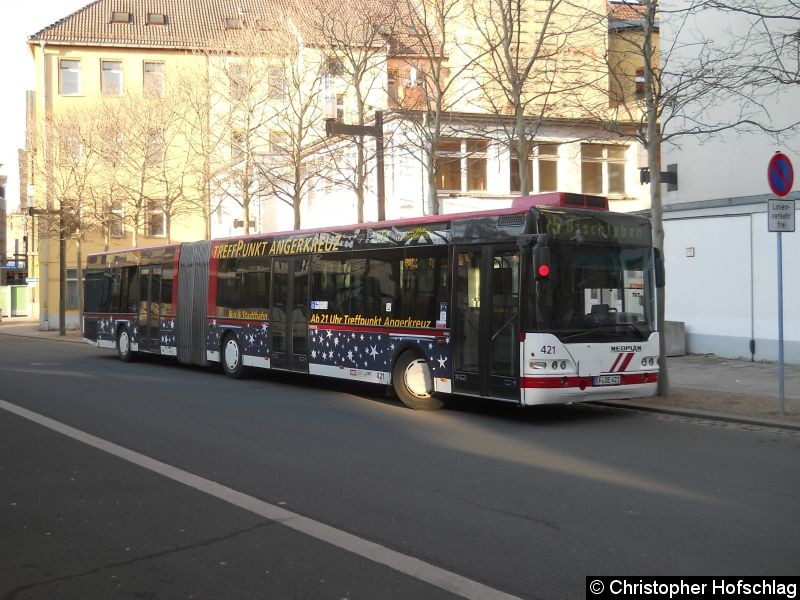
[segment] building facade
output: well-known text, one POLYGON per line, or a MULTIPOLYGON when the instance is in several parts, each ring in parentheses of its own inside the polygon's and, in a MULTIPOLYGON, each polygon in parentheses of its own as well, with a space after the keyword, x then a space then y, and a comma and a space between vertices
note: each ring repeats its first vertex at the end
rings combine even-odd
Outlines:
MULTIPOLYGON (((740 97, 717 97, 711 111, 707 102, 686 108, 696 114, 696 122, 711 121, 735 123, 743 114, 780 135, 752 127, 732 129, 710 136, 681 136, 678 145, 666 145, 663 150, 663 164, 677 164, 680 185, 676 191, 664 191, 665 258, 667 271, 666 318, 685 323, 687 351, 697 353, 713 353, 725 357, 775 361, 778 357, 778 233, 768 232, 767 198, 774 198, 767 179, 767 165, 776 151, 787 153, 797 169, 800 164, 800 133, 787 128, 798 121, 796 106, 800 101, 798 86, 785 86, 764 79, 761 83, 765 96, 753 89, 751 99, 743 105, 740 97)), ((676 13, 663 17, 662 39, 676 50, 671 59, 688 65, 700 34, 715 40, 720 48, 761 30, 781 40, 789 23, 775 19, 765 25, 749 15, 709 10, 696 14, 676 13)), ((786 362, 800 364, 800 281, 796 264, 800 251, 800 232, 782 234, 784 347, 786 362)), ((750 53, 741 54, 733 60, 752 61, 751 73, 758 74, 757 63, 769 63, 768 37, 760 36, 749 40, 750 53)), ((795 201, 800 198, 796 185, 786 198, 795 201)))
POLYGON ((504 33, 520 40, 519 68, 529 48, 545 48, 524 88, 514 97, 480 49, 496 32, 474 26, 480 10, 491 23, 491 4, 450 0, 453 18, 430 22, 435 11, 386 16, 386 8, 365 0, 349 10, 324 3, 292 4, 251 0, 207 0, 189 5, 156 0, 139 3, 99 0, 28 38, 37 80, 29 134, 29 191, 35 232, 40 323, 44 329, 58 327, 61 283, 65 282, 66 326, 79 326, 81 264, 88 253, 100 250, 336 224, 377 219, 377 172, 373 139, 327 138, 324 118, 369 125, 376 110, 384 113, 384 169, 386 217, 391 219, 445 212, 505 207, 521 192, 565 191, 608 195, 613 210, 632 211, 648 208, 649 190, 637 180, 644 156, 634 134, 641 115, 634 95, 614 92, 621 78, 637 77, 631 60, 618 60, 619 73, 608 72, 610 46, 621 57, 619 40, 636 30, 635 19, 615 14, 611 28, 606 0, 587 2, 586 14, 553 14, 553 30, 542 31, 536 3, 522 3, 520 27, 504 33), (358 74, 346 60, 358 51, 367 58, 358 74), (621 119, 619 105, 630 108, 621 119), (364 29, 364 14, 373 23, 364 29), (520 155, 519 138, 527 144, 520 155), (63 251, 66 269, 58 264, 63 251))

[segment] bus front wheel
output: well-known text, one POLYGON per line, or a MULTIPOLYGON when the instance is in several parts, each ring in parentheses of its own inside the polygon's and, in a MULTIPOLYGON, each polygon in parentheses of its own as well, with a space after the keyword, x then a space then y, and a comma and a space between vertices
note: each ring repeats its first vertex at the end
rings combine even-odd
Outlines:
POLYGON ((131 339, 129 330, 127 326, 123 326, 118 330, 117 343, 118 355, 121 360, 125 362, 131 362, 133 355, 131 344, 131 339))
POLYGON ((433 396, 433 379, 428 364, 424 359, 410 351, 406 351, 399 357, 392 371, 392 385, 397 395, 404 405, 410 408, 421 410, 431 410, 441 408, 443 404, 442 400, 433 396))
POLYGON ((229 334, 224 337, 222 348, 222 364, 225 374, 232 378, 237 379, 241 378, 244 374, 245 369, 243 363, 243 356, 241 346, 236 338, 235 334, 229 334))

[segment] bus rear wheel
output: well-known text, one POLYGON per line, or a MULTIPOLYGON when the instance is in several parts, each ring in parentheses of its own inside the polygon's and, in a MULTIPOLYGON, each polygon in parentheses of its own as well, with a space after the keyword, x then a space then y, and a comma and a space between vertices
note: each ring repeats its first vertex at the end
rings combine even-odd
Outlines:
POLYGON ((238 379, 243 377, 245 370, 243 363, 243 356, 241 346, 234 334, 227 334, 224 339, 222 345, 222 364, 225 374, 234 379, 238 379))
POLYGON ((123 326, 118 330, 117 343, 118 355, 121 360, 125 362, 130 362, 133 357, 133 352, 131 346, 131 339, 129 330, 127 326, 123 326))
POLYGON ((397 360, 392 371, 392 385, 397 395, 404 405, 410 408, 420 410, 432 410, 441 408, 443 404, 442 400, 433 395, 433 378, 426 360, 411 351, 406 351, 397 360))

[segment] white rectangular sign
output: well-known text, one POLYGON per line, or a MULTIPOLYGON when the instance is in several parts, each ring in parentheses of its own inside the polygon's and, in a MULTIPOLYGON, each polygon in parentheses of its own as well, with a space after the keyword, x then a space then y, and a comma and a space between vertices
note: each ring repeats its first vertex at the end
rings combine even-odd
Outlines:
POLYGON ((772 199, 768 199, 768 232, 795 232, 795 202, 792 200, 772 199))

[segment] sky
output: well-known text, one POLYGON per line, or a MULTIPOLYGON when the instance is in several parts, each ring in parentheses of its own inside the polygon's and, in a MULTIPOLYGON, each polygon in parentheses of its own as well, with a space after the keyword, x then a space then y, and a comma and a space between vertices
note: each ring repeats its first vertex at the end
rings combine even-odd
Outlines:
POLYGON ((6 192, 7 210, 14 210, 19 202, 18 149, 23 147, 25 139, 25 92, 35 88, 33 61, 26 43, 29 36, 86 5, 93 0, 0 0, 0 56, 5 57, 0 98, 0 173, 8 177, 6 192))

